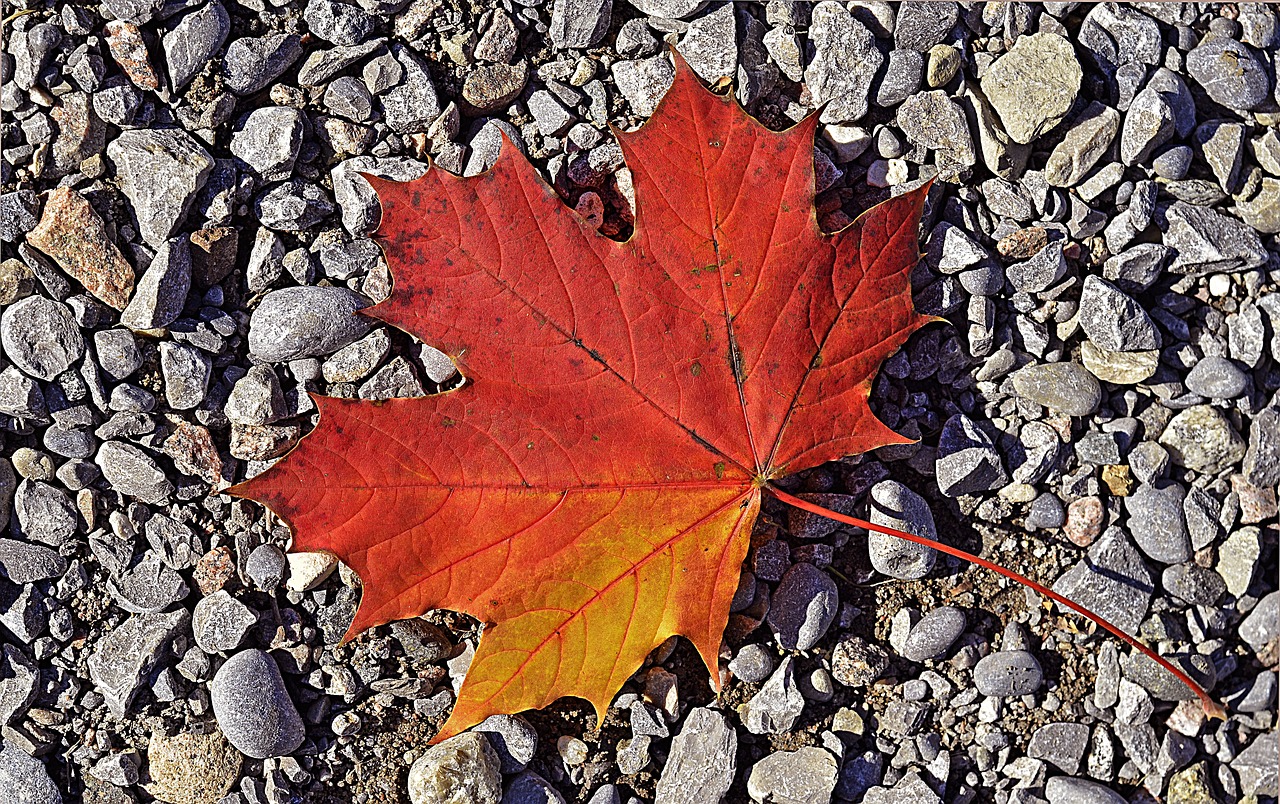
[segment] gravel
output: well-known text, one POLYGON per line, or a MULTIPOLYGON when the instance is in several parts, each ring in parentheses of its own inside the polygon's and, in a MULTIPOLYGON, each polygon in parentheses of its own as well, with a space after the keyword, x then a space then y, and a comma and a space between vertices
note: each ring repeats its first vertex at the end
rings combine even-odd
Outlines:
POLYGON ((549 0, 501 5, 334 0, 239 4, 109 0, 101 6, 17 4, 0 57, 6 150, 0 164, 0 524, 0 726, 0 775, 18 790, 56 790, 67 801, 426 801, 428 757, 437 785, 483 801, 745 801, 754 797, 880 802, 1227 800, 1275 796, 1276 597, 1274 524, 1280 457, 1276 323, 1280 321, 1280 142, 1275 133, 1277 13, 1267 4, 706 3, 701 0, 549 0), (653 112, 673 77, 669 46, 773 130, 815 115, 817 224, 834 232, 875 202, 934 179, 921 228, 924 258, 911 276, 919 311, 946 319, 911 336, 869 387, 873 412, 907 442, 770 481, 838 512, 956 544, 1054 586, 1218 684, 1230 721, 1203 724, 1181 687, 1063 612, 936 551, 777 507, 768 495, 725 636, 717 698, 698 655, 679 640, 660 648, 614 699, 603 730, 581 702, 493 720, 456 753, 431 747, 481 626, 444 612, 380 627, 340 645, 361 595, 356 577, 327 553, 294 553, 288 524, 223 491, 267 467, 315 426, 314 394, 375 400, 435 393, 466 382, 449 356, 361 313, 395 287, 374 235, 382 212, 362 172, 407 181, 430 169, 474 176, 492 167, 505 141, 531 160, 550 187, 611 238, 626 239, 634 223, 634 182, 616 138, 653 112), (989 668, 1011 658, 1044 669, 1034 691, 984 698, 989 668))

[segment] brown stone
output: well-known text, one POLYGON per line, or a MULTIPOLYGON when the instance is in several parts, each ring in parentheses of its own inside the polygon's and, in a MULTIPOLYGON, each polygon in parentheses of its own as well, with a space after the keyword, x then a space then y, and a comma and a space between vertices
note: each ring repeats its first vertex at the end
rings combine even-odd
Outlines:
POLYGON ((1233 474, 1230 479, 1232 490, 1238 495, 1240 506, 1240 522, 1245 525, 1267 522, 1274 519, 1278 512, 1277 494, 1275 488, 1253 485, 1243 474, 1233 474))
POLYGON ((1105 514, 1101 498, 1090 496, 1076 500, 1068 506, 1067 517, 1063 530, 1068 539, 1079 547, 1086 548, 1091 545, 1101 532, 1105 514))
POLYGON ((998 252, 1007 259, 1018 260, 1028 259, 1048 244, 1048 235, 1046 229, 1036 226, 1018 230, 1000 240, 996 247, 998 252))
POLYGON ((147 791, 158 800, 170 804, 215 804, 229 792, 239 775, 243 756, 231 746, 221 732, 215 729, 208 734, 188 733, 167 737, 157 733, 151 736, 147 754, 151 783, 146 786, 147 791))
POLYGON ((465 79, 462 92, 464 102, 477 112, 489 112, 503 108, 513 100, 525 86, 528 74, 528 62, 522 61, 514 65, 499 64, 480 66, 465 79))
POLYGON ((1113 496, 1128 496, 1132 491, 1135 482, 1128 465, 1107 465, 1102 468, 1102 479, 1113 496))
POLYGON ((190 236, 192 277, 196 284, 202 287, 208 287, 218 283, 228 276, 235 267, 238 251, 238 231, 231 227, 214 227, 195 231, 190 236))
POLYGON ((173 432, 163 442, 163 450, 173 461, 179 472, 201 478, 218 489, 225 487, 227 483, 222 476, 224 466, 208 428, 179 419, 174 424, 173 432))
POLYGON ((105 25, 108 48, 113 58, 130 79, 139 89, 154 90, 159 87, 159 78, 150 62, 147 46, 137 25, 124 20, 111 20, 105 25))
POLYGON ((34 293, 34 273, 30 268, 18 259, 10 258, 0 263, 0 306, 7 306, 34 293))
POLYGON ((63 270, 82 284, 92 295, 117 310, 123 310, 132 294, 135 278, 133 268, 109 237, 102 219, 87 201, 76 192, 66 187, 59 187, 49 193, 40 223, 27 236, 27 242, 53 259, 63 270))
POLYGON ((231 550, 225 546, 218 546, 201 557, 193 570, 193 578, 203 595, 207 596, 221 590, 234 573, 235 568, 231 550))
POLYGON ((231 455, 242 460, 268 460, 282 456, 297 443, 300 436, 300 428, 295 425, 249 425, 233 424, 231 428, 230 451, 231 455))

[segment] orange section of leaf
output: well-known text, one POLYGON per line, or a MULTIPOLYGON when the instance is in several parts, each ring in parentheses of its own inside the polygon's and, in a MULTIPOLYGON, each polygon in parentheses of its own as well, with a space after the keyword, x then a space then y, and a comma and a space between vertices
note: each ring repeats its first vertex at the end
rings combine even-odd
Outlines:
POLYGON ((650 650, 675 633, 690 638, 717 679, 716 659, 764 484, 769 480, 849 454, 905 441, 873 417, 866 401, 877 366, 927 320, 913 311, 907 274, 918 258, 917 227, 927 187, 880 204, 837 235, 820 232, 813 211, 813 117, 784 133, 769 132, 728 99, 707 92, 678 57, 675 83, 644 128, 618 135, 635 181, 637 211, 634 235, 624 244, 603 237, 566 206, 523 158, 506 146, 492 171, 466 180, 435 169, 404 185, 372 179, 384 209, 379 238, 396 281, 391 299, 367 311, 451 355, 467 380, 460 389, 432 397, 375 403, 319 398, 320 424, 287 458, 235 491, 265 503, 294 527, 296 549, 332 551, 361 575, 365 591, 350 633, 440 607, 466 612, 487 624, 453 713, 437 739, 457 733, 493 713, 540 707, 564 695, 586 698, 600 713, 650 650))

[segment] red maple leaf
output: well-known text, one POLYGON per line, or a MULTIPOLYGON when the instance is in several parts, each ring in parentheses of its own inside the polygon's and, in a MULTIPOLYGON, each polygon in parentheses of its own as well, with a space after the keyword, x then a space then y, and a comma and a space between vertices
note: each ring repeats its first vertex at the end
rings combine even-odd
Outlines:
POLYGON ((366 312, 449 354, 467 380, 459 389, 438 395, 378 403, 317 397, 321 423, 287 458, 233 491, 264 503, 293 525, 295 550, 330 550, 360 574, 364 595, 347 637, 382 623, 441 607, 466 613, 487 624, 452 714, 435 740, 449 737, 494 713, 539 708, 570 694, 590 701, 601 717, 612 697, 654 647, 676 633, 691 639, 717 681, 717 656, 762 493, 774 479, 844 456, 907 441, 876 420, 867 402, 880 363, 928 320, 913 309, 907 275, 918 259, 917 230, 927 186, 879 204, 840 232, 825 235, 814 217, 813 116, 780 134, 753 121, 730 99, 707 92, 678 57, 675 82, 642 129, 617 135, 635 182, 635 233, 624 243, 605 238, 567 207, 528 163, 508 146, 488 173, 463 179, 437 169, 403 185, 371 178, 384 208, 379 240, 395 278, 391 299, 366 312))

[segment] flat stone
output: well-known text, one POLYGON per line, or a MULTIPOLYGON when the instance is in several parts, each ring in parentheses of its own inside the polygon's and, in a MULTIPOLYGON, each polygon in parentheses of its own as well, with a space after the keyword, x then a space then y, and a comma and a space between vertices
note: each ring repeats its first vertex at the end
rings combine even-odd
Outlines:
POLYGON ((1049 779, 1044 788, 1048 804, 1126 804, 1127 799, 1103 784, 1091 780, 1067 776, 1056 776, 1049 779))
POLYGON ((124 717, 138 689, 170 640, 189 629, 190 615, 184 608, 168 613, 135 615, 103 637, 88 660, 90 677, 112 713, 118 718, 124 717))
POLYGON ((1018 37, 1012 48, 989 67, 980 80, 981 87, 1004 124, 1005 129, 1015 142, 1028 144, 1057 125, 1071 109, 1080 87, 1082 71, 1070 41, 1056 34, 1043 32, 1018 37))
POLYGON ((214 729, 206 733, 190 732, 169 736, 153 731, 147 746, 147 763, 150 782, 144 787, 150 795, 169 804, 214 804, 231 790, 240 774, 243 756, 231 746, 220 731, 214 729))
POLYGON ((1212 606, 1226 590, 1225 580, 1216 571, 1191 563, 1184 563, 1167 567, 1162 574, 1161 584, 1165 591, 1177 598, 1193 605, 1212 606))
POLYGON ((174 485, 151 456, 131 444, 117 441, 106 441, 100 446, 95 460, 105 478, 114 490, 133 496, 150 503, 159 503, 167 499, 174 491, 174 485))
MULTIPOLYGON (((711 85, 724 78, 734 78, 738 68, 739 47, 734 7, 732 3, 716 3, 690 19, 688 27, 679 43, 679 51, 696 74, 711 85)), ((814 32, 811 26, 810 34, 812 38, 814 32)))
MULTIPOLYGON (((885 480, 876 484, 871 491, 870 521, 874 524, 904 531, 936 541, 937 535, 932 512, 923 498, 897 481, 885 480)), ((872 565, 877 571, 901 580, 914 580, 925 577, 935 564, 937 553, 934 548, 872 531, 868 535, 868 548, 872 565)))
POLYGON ((1017 290, 1029 293, 1038 293, 1057 283, 1066 274, 1068 267, 1063 251, 1063 242, 1054 240, 1037 251, 1027 260, 1008 266, 1005 270, 1009 280, 1017 290))
POLYGON ((893 34, 893 38, 895 47, 925 52, 943 40, 956 24, 959 17, 959 10, 954 2, 905 2, 898 5, 893 34))
POLYGON ((1027 756, 1048 762, 1067 774, 1076 774, 1089 742, 1090 727, 1081 723, 1058 722, 1045 725, 1037 729, 1033 734, 1027 748, 1027 756))
POLYGON ((121 132, 107 146, 106 155, 114 163, 121 190, 131 203, 143 240, 154 247, 159 247, 172 236, 185 219, 189 208, 214 167, 214 161, 203 147, 190 135, 178 129, 130 129, 121 132))
POLYGON ((303 723, 286 689, 276 661, 262 650, 250 649, 235 654, 220 667, 209 686, 212 709, 219 726, 231 744, 247 756, 257 759, 289 755, 301 745, 305 737, 303 723))
POLYGON ((1116 110, 1097 101, 1092 101, 1053 150, 1045 166, 1044 175, 1046 182, 1052 187, 1072 187, 1079 183, 1106 153, 1120 130, 1121 115, 1116 110))
MULTIPOLYGON (((1175 701, 1196 700, 1196 694, 1174 675, 1145 655, 1134 650, 1121 657, 1121 669, 1126 679, 1142 687, 1154 698, 1161 701, 1175 701)), ((1192 653, 1173 653, 1162 656, 1210 692, 1216 684, 1216 672, 1208 657, 1192 653)))
POLYGON ((1190 204, 1183 201, 1175 201, 1166 211, 1167 224, 1163 243, 1173 250, 1173 258, 1168 269, 1176 273, 1200 276, 1205 274, 1246 270, 1264 265, 1268 258, 1258 233, 1247 225, 1207 207, 1190 204))
POLYGON ((1096 411, 1101 401, 1101 388, 1096 378, 1078 363, 1064 362, 1026 366, 1012 375, 1012 382, 1015 393, 1028 400, 1070 416, 1087 416, 1096 411))
POLYGON ((196 602, 192 622, 196 644, 208 653, 234 650, 239 647, 249 630, 258 620, 256 613, 224 590, 219 590, 196 602))
POLYGON ((1239 636, 1257 652, 1261 652, 1280 635, 1280 592, 1271 592, 1263 598, 1240 624, 1238 630, 1239 636))
POLYGON ((1147 612, 1154 589, 1154 577, 1139 553, 1120 528, 1111 526, 1089 546, 1087 557, 1066 571, 1052 586, 1055 592, 1067 596, 1130 633, 1136 633, 1147 612))
POLYGON ((935 471, 939 489, 945 496, 952 497, 985 491, 1004 486, 1009 480, 999 455, 989 436, 964 414, 955 414, 946 421, 939 439, 938 454, 935 464, 935 471))
POLYGON ((1107 350, 1086 339, 1081 344, 1081 361, 1086 369, 1099 380, 1119 385, 1132 385, 1143 382, 1155 374, 1159 365, 1159 350, 1119 352, 1107 350))
POLYGON ((988 655, 979 661, 973 671, 974 685, 982 695, 997 697, 1015 697, 1033 693, 1039 690, 1043 682, 1043 672, 1038 661, 1032 653, 1024 650, 1002 650, 988 655))
POLYGON ((835 758, 825 749, 809 746, 791 752, 781 751, 770 754, 754 764, 747 779, 747 791, 753 802, 793 802, 797 804, 824 804, 830 801, 837 780, 838 764, 835 758))
POLYGON ((14 723, 24 715, 35 698, 40 680, 40 670, 16 645, 6 644, 0 647, 0 728, 14 723))
POLYGON ((407 783, 409 799, 414 804, 460 804, 471 801, 477 804, 498 804, 503 798, 499 758, 483 734, 468 732, 451 738, 429 748, 411 767, 407 783))
POLYGON ((0 785, 15 804, 62 804, 64 798, 41 760, 30 755, 6 737, 0 743, 0 785))
POLYGON ((1255 736, 1247 747, 1232 760, 1231 767, 1239 775, 1242 793, 1247 796, 1269 796, 1274 797, 1280 793, 1280 780, 1277 775, 1280 764, 1280 733, 1273 730, 1255 736))
POLYGON ((79 515, 76 508, 68 496, 60 489, 47 483, 27 478, 19 484, 13 496, 13 506, 22 535, 26 538, 56 547, 62 545, 75 533, 79 520, 79 515))
POLYGON ((192 269, 191 249, 188 238, 184 236, 166 240, 157 250, 150 265, 139 281, 132 299, 121 315, 120 323, 134 330, 151 330, 167 326, 177 319, 182 311, 191 285, 192 269))
POLYGON ((696 707, 687 712, 681 732, 672 738, 670 752, 657 783, 655 793, 655 804, 681 804, 700 801, 721 801, 728 791, 735 777, 738 739, 736 733, 721 713, 711 709, 696 707))

